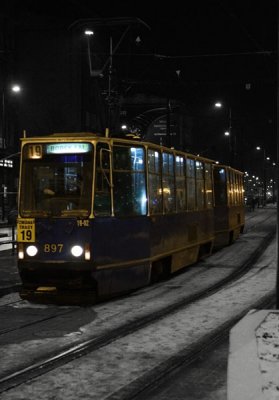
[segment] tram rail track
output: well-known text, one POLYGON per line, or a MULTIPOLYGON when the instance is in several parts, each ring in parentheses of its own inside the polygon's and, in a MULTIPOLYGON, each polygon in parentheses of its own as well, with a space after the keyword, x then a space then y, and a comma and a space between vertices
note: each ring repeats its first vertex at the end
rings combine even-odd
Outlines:
MULTIPOLYGON (((130 384, 108 396, 105 400, 142 400, 148 398, 148 393, 159 387, 162 382, 172 373, 179 368, 191 365, 198 357, 211 351, 228 336, 231 329, 240 319, 244 317, 251 308, 249 307, 238 315, 209 334, 197 343, 189 350, 188 348, 171 357, 161 364, 134 381, 130 384)), ((275 292, 268 295, 264 298, 254 303, 251 309, 271 308, 274 304, 275 292)))
POLYGON ((125 323, 114 329, 100 336, 66 347, 59 352, 55 351, 51 353, 46 357, 43 357, 31 365, 28 365, 5 376, 0 379, 0 393, 17 386, 56 368, 85 355, 86 355, 119 339, 137 331, 184 308, 197 301, 210 296, 222 288, 243 276, 260 257, 275 236, 275 231, 274 229, 263 239, 261 244, 249 259, 245 261, 242 265, 227 276, 206 289, 186 297, 174 303, 129 322, 125 323))

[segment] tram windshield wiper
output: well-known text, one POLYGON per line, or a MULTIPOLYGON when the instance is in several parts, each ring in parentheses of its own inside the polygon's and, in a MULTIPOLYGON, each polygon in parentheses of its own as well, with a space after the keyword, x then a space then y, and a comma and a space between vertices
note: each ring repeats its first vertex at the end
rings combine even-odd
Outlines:
POLYGON ((22 216, 25 218, 40 217, 46 217, 51 215, 51 213, 50 211, 40 210, 25 210, 22 212, 22 216))
POLYGON ((61 216, 78 216, 87 217, 89 213, 88 210, 84 209, 79 209, 81 210, 74 209, 76 210, 62 210, 61 212, 61 216))

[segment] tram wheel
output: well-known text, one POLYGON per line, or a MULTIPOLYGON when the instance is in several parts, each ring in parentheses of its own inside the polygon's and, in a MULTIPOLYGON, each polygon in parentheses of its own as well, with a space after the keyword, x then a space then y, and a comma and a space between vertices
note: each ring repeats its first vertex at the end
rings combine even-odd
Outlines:
POLYGON ((151 283, 160 282, 158 281, 164 280, 169 278, 170 274, 171 257, 169 257, 164 259, 158 260, 152 263, 151 279, 151 283))

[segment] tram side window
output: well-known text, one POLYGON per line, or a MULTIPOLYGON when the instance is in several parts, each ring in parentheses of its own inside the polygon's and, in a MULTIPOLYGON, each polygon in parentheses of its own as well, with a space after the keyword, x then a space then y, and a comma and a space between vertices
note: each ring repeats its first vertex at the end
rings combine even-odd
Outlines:
POLYGON ((185 169, 185 161, 184 157, 176 155, 176 160, 175 164, 176 186, 176 207, 178 212, 186 210, 186 187, 185 182, 186 184, 185 169))
POLYGON ((229 171, 229 187, 230 199, 229 204, 231 205, 235 205, 235 191, 234 176, 233 171, 229 171))
POLYGON ((243 181, 243 176, 241 175, 239 175, 239 182, 240 198, 240 205, 243 205, 244 199, 243 181))
POLYGON ((241 180, 242 178, 240 174, 238 173, 236 174, 237 190, 237 204, 240 205, 242 204, 242 189, 241 180))
POLYGON ((150 214, 157 214, 162 213, 162 188, 161 165, 161 155, 159 152, 152 149, 148 149, 148 170, 149 192, 149 202, 150 214))
POLYGON ((239 181, 239 175, 237 174, 236 173, 234 178, 235 180, 235 185, 236 199, 236 203, 237 205, 240 204, 240 196, 239 181))
POLYGON ((110 182, 110 157, 109 148, 106 144, 102 143, 98 143, 96 151, 96 174, 95 187, 94 210, 94 214, 97 216, 107 216, 111 215, 111 205, 110 182))
POLYGON ((115 144, 113 152, 113 173, 114 195, 114 207, 116 216, 142 215, 146 215, 147 209, 146 184, 145 173, 145 156, 143 147, 135 147, 116 145, 115 144))
POLYGON ((205 204, 204 197, 205 199, 205 191, 204 172, 204 166, 203 162, 196 160, 195 164, 196 172, 196 181, 197 201, 197 205, 198 209, 203 209, 205 204))
POLYGON ((238 174, 237 176, 238 180, 238 184, 239 198, 239 205, 242 205, 243 203, 243 198, 242 183, 242 175, 238 174))
POLYGON ((174 158, 173 154, 168 153, 164 153, 162 154, 163 168, 163 180, 162 178, 163 186, 163 195, 164 213, 170 213, 175 211, 175 203, 174 180, 174 158))
POLYGON ((227 184, 226 171, 224 168, 220 167, 221 168, 214 167, 214 188, 215 206, 222 206, 227 204, 227 184))
POLYGON ((191 210, 195 210, 196 204, 196 191, 195 170, 195 160, 188 158, 186 160, 186 166, 187 186, 187 209, 191 211, 191 210))
POLYGON ((213 200, 212 181, 212 169, 211 164, 207 163, 204 164, 205 170, 205 204, 207 208, 212 208, 213 204, 213 200))

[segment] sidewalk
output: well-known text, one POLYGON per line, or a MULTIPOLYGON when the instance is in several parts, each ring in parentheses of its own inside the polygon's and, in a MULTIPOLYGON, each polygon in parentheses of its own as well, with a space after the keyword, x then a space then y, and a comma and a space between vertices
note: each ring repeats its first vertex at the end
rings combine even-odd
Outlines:
MULTIPOLYGON (((230 332, 230 338, 227 382, 227 400, 279 400, 279 310, 252 310, 233 327, 230 332)), ((267 204, 265 208, 276 208, 277 204, 267 204)), ((255 212, 249 210, 246 216, 251 215, 255 212)))
POLYGON ((230 351, 228 367, 228 400, 279 400, 279 310, 252 310, 231 330, 230 337, 230 351))
MULTIPOLYGON (((17 240, 16 239, 16 227, 7 223, 8 222, 3 222, 5 223, 0 223, 0 252, 4 251, 5 250, 12 250, 13 248, 12 240, 13 241, 17 240)), ((14 251, 15 249, 15 244, 14 246, 14 251)))

